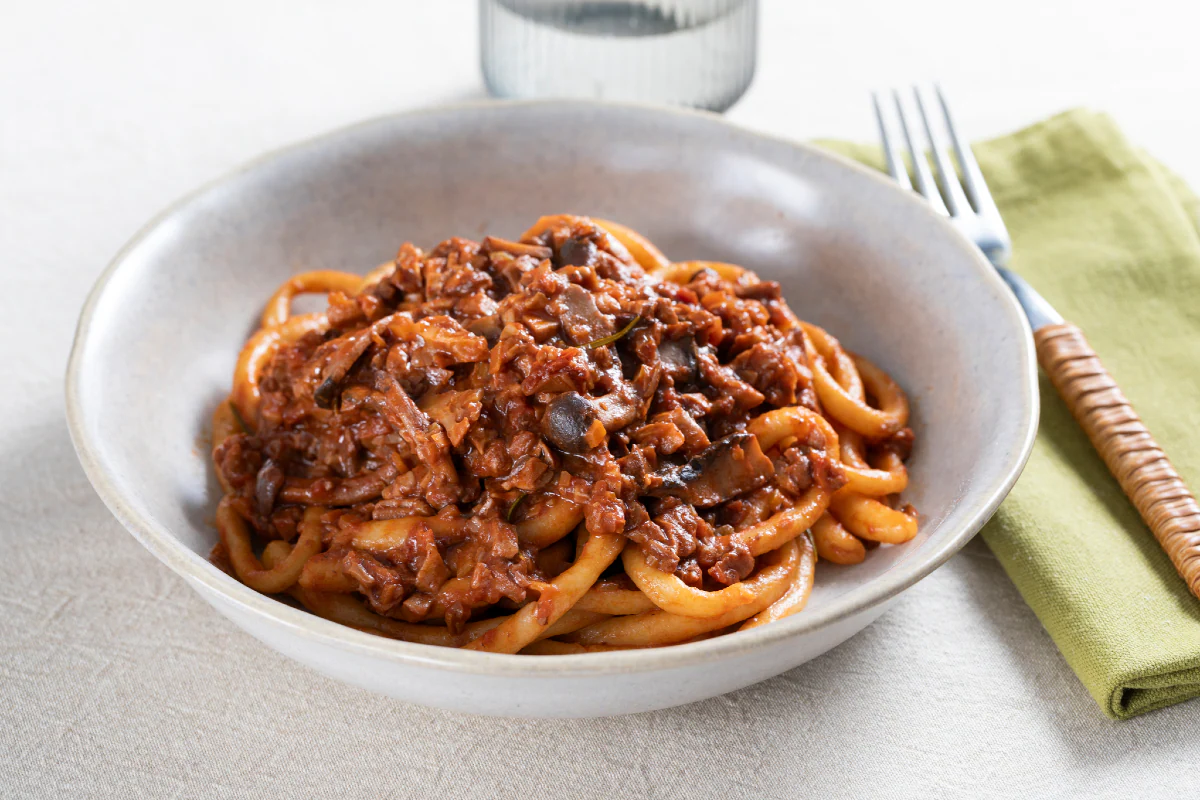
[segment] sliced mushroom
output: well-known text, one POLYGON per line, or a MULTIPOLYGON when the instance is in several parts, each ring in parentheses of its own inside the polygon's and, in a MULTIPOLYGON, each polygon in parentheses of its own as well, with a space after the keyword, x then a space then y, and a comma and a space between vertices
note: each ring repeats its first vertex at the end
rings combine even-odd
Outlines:
POLYGON ((575 392, 567 392, 554 399, 547 408, 543 421, 543 430, 546 437, 553 445, 564 451, 574 453, 582 453, 601 445, 606 435, 605 425, 600 421, 598 410, 594 402, 575 392))
POLYGON ((637 375, 630 381, 621 381, 607 394, 594 400, 599 418, 608 432, 617 431, 645 415, 646 408, 653 397, 662 373, 662 367, 656 364, 652 366, 640 365, 637 375))
POLYGON ((263 464, 256 476, 255 496, 256 509, 260 515, 266 516, 270 514, 274 507, 277 498, 286 478, 284 470, 273 460, 267 459, 263 464))
POLYGON ((690 385, 694 384, 698 375, 698 365, 696 355, 696 347, 694 338, 690 335, 679 339, 665 340, 659 343, 657 351, 665 374, 672 378, 677 387, 690 385))
POLYGON ((334 405, 341 382, 372 344, 373 338, 389 318, 385 318, 367 327, 321 344, 300 374, 304 376, 296 382, 292 391, 301 396, 308 390, 319 408, 329 409, 334 405))
POLYGON ((587 238, 568 238, 560 245, 554 262, 556 267, 571 266, 585 266, 591 263, 596 256, 598 249, 594 241, 587 238))
POLYGON ((534 244, 512 241, 493 236, 485 236, 482 242, 481 251, 485 253, 503 252, 516 256, 530 256, 540 261, 552 257, 552 248, 534 244))
POLYGON ((652 398, 661 374, 661 366, 648 367, 643 365, 632 381, 620 381, 614 390, 599 398, 591 399, 574 392, 567 392, 554 399, 548 406, 543 421, 543 433, 552 444, 565 452, 580 453, 588 451, 604 442, 606 434, 619 430, 644 415, 645 407, 652 398))
POLYGON ((763 453, 755 436, 741 431, 720 439, 686 464, 661 471, 656 476, 661 482, 645 490, 648 494, 659 497, 674 496, 697 507, 708 507, 718 505, 746 492, 759 488, 770 482, 774 475, 773 463, 763 453))
POLYGON ((548 306, 549 312, 560 322, 564 339, 576 345, 585 345, 610 335, 615 331, 614 321, 612 317, 599 311, 594 297, 578 284, 570 284, 567 288, 557 295, 548 306))
POLYGON ((704 380, 723 395, 732 397, 739 411, 756 407, 764 402, 764 395, 752 386, 742 380, 732 368, 720 364, 715 353, 710 346, 697 350, 697 359, 700 373, 704 380))

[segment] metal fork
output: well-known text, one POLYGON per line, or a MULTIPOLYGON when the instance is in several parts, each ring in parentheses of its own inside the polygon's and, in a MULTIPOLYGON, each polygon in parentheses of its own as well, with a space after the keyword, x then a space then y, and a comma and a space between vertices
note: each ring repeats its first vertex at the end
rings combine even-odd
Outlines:
POLYGON ((1077 327, 1063 321, 1063 317, 1022 278, 1005 267, 1011 254, 1011 239, 970 148, 959 136, 945 97, 938 86, 933 89, 949 143, 937 124, 929 92, 915 86, 913 96, 936 170, 936 182, 923 146, 915 144, 910 119, 898 91, 891 93, 899 130, 888 120, 878 94, 872 96, 889 172, 905 188, 914 188, 898 144, 902 138, 912 165, 916 190, 981 249, 1015 294, 1030 324, 1041 366, 1159 542, 1194 595, 1200 598, 1200 506, 1077 327), (961 172, 961 183, 949 156, 951 147, 961 172))

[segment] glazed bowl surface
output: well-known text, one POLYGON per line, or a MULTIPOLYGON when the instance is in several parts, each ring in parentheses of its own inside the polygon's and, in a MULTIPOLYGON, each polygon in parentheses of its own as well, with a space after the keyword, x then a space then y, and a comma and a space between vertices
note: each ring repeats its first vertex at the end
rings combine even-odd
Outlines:
POLYGON ((104 272, 83 309, 67 375, 68 416, 75 445, 92 483, 111 510, 144 545, 226 617, 269 646, 329 676, 404 700, 469 712, 529 716, 596 716, 649 710, 708 698, 782 673, 839 644, 881 615, 888 602, 945 561, 975 534, 1011 488, 1029 454, 1037 420, 1036 365, 1029 331, 1013 297, 979 252, 914 194, 859 166, 821 149, 755 134, 708 114, 599 103, 550 101, 467 105, 412 112, 362 123, 266 156, 180 200, 137 235, 104 272), (249 589, 210 564, 206 558, 215 541, 214 511, 219 495, 204 442, 210 413, 228 391, 234 362, 266 299, 280 282, 300 271, 323 268, 365 272, 389 258, 406 239, 427 247, 453 235, 515 237, 539 216, 565 211, 620 221, 646 235, 674 260, 733 261, 781 283, 791 308, 888 370, 910 395, 916 440, 905 499, 921 510, 921 532, 904 546, 878 548, 856 567, 818 564, 816 587, 803 613, 753 630, 667 648, 545 657, 486 654, 388 640, 341 626, 249 589))

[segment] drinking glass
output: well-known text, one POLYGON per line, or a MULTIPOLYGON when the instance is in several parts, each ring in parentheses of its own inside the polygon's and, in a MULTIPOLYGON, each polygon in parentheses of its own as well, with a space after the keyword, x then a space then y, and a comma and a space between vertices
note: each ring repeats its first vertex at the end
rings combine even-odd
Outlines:
POLYGON ((490 93, 505 98, 555 97, 596 98, 673 104, 723 111, 739 99, 753 78, 756 60, 757 0, 480 0, 481 67, 490 93))

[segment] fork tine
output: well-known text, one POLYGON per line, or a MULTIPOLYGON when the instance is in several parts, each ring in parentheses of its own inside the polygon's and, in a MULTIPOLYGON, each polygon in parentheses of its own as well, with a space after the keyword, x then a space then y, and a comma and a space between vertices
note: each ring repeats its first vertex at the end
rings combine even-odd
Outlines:
POLYGON ((947 102, 940 86, 935 83, 934 88, 961 172, 966 191, 974 208, 981 214, 990 213, 998 222, 1000 219, 999 213, 969 144, 964 143, 959 136, 947 102))
POLYGON ((944 214, 948 214, 947 208, 936 186, 923 148, 918 148, 914 143, 902 101, 899 93, 893 90, 893 99, 900 124, 912 161, 916 178, 917 189, 929 202, 934 208, 944 214))
POLYGON ((924 93, 920 87, 913 87, 913 93, 917 107, 922 119, 934 161, 937 167, 939 181, 945 201, 951 216, 972 213, 972 209, 969 205, 953 165, 950 161, 945 140, 937 126, 932 123, 931 116, 926 110, 924 99, 924 93))
POLYGON ((892 134, 889 130, 891 126, 886 119, 881 106, 878 94, 872 91, 872 99, 889 173, 903 188, 912 189, 912 184, 906 167, 897 144, 897 136, 892 134))

